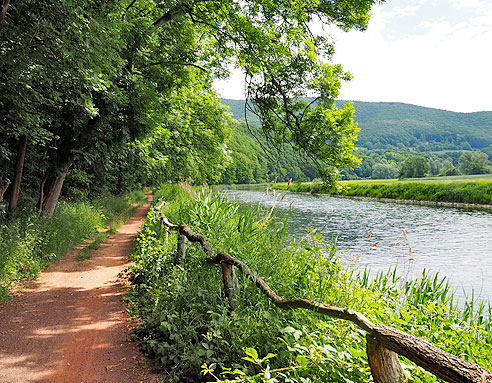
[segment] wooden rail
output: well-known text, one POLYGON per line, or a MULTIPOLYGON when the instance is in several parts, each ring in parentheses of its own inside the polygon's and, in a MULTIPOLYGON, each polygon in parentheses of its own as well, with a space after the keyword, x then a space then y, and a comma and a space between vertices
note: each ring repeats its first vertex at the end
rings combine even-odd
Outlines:
POLYGON ((492 383, 492 373, 478 365, 464 360, 443 350, 424 340, 383 324, 376 325, 369 321, 364 315, 348 308, 341 308, 303 298, 286 300, 276 294, 263 279, 250 270, 245 263, 226 253, 215 253, 209 241, 201 235, 193 232, 189 226, 183 224, 179 225, 172 224, 164 215, 160 213, 160 221, 162 225, 179 233, 176 262, 181 262, 185 258, 186 246, 185 238, 191 242, 198 242, 207 256, 206 262, 213 264, 218 264, 222 267, 225 296, 230 297, 236 295, 239 288, 234 270, 236 267, 248 276, 276 306, 282 309, 306 309, 332 317, 350 321, 367 332, 366 338, 367 342, 366 348, 370 367, 373 378, 376 383, 402 383, 407 381, 409 374, 402 368, 397 355, 404 356, 419 366, 450 383, 492 383))

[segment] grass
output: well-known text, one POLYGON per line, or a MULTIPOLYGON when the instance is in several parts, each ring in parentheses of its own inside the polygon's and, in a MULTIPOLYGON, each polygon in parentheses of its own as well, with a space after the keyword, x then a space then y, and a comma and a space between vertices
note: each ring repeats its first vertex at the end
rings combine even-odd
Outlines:
MULTIPOLYGON (((190 243, 183 263, 174 264, 177 235, 171 231, 168 241, 151 209, 142 230, 138 235, 132 258, 136 264, 127 271, 133 287, 127 298, 134 314, 141 317, 141 325, 136 331, 143 347, 164 369, 164 377, 167 382, 218 380, 268 382, 371 382, 365 348, 365 333, 347 322, 300 310, 288 311, 278 309, 243 274, 238 274, 240 293, 231 300, 224 297, 220 266, 205 264, 203 251, 199 245, 190 243)), ((488 368, 492 368, 492 310, 489 306, 471 299, 464 303, 462 311, 457 307, 445 279, 425 273, 415 280, 403 280, 392 270, 371 277, 366 271, 358 273, 344 266, 337 256, 336 248, 313 230, 307 230, 303 240, 294 240, 287 235, 288 216, 275 218, 275 211, 251 208, 210 193, 206 190, 196 191, 188 187, 166 186, 156 193, 155 202, 162 198, 168 202, 162 211, 175 224, 187 223, 196 232, 208 238, 216 251, 224 251, 243 261, 285 299, 304 297, 342 307, 349 307, 364 314, 374 323, 384 323, 430 341, 449 352, 488 368)), ((440 380, 403 359, 412 375, 411 382, 435 382, 440 380)))
POLYGON ((342 184, 346 185, 363 183, 361 184, 385 184, 413 182, 426 183, 426 182, 439 183, 459 182, 476 181, 492 181, 492 174, 481 174, 477 175, 468 175, 446 176, 437 176, 421 178, 407 179, 399 179, 379 180, 375 179, 353 180, 342 181, 342 184))
POLYGON ((108 239, 110 235, 115 234, 121 227, 135 212, 138 206, 142 206, 143 200, 135 206, 130 207, 126 210, 111 223, 110 227, 106 230, 98 232, 87 246, 84 247, 76 257, 78 261, 84 261, 91 258, 94 252, 99 249, 101 244, 108 239))
POLYGON ((0 222, 0 302, 10 299, 10 289, 15 283, 34 278, 49 264, 65 254, 67 250, 73 247, 92 235, 99 229, 108 225, 112 218, 130 206, 137 201, 144 198, 144 192, 135 192, 122 196, 104 196, 90 202, 60 202, 52 218, 38 217, 31 211, 20 211, 12 220, 0 222))
POLYGON ((492 175, 480 175, 476 176, 459 176, 401 180, 368 180, 342 181, 339 189, 333 190, 320 183, 303 183, 295 182, 291 184, 280 183, 273 186, 277 189, 298 192, 321 193, 346 196, 357 196, 386 199, 418 201, 426 201, 440 203, 454 203, 484 205, 492 205, 492 175))

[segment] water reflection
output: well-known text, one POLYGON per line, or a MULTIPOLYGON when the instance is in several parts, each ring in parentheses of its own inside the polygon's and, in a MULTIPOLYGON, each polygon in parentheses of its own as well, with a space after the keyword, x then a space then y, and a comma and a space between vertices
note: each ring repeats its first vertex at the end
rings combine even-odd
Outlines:
POLYGON ((388 203, 366 200, 357 200, 320 196, 290 194, 282 201, 277 201, 270 195, 266 196, 264 192, 241 190, 233 190, 225 192, 236 197, 243 202, 271 207, 275 203, 280 214, 285 213, 293 200, 289 222, 289 231, 298 238, 304 235, 307 227, 315 228, 327 238, 336 240, 338 248, 346 262, 361 268, 368 267, 373 275, 379 271, 386 271, 389 267, 398 266, 399 271, 409 279, 421 274, 424 268, 432 273, 437 272, 448 277, 451 285, 458 297, 471 294, 471 290, 475 289, 475 296, 492 302, 492 213, 478 210, 470 211, 452 208, 434 207, 388 203))

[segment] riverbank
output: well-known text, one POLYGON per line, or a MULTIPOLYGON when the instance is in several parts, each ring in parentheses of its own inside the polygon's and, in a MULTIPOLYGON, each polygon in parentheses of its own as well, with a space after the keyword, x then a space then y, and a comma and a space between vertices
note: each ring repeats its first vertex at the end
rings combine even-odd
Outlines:
MULTIPOLYGON (((281 310, 262 294, 245 274, 237 273, 239 292, 232 300, 224 297, 220 267, 204 262, 205 254, 198 244, 189 244, 184 258, 176 263, 177 234, 163 229, 154 214, 149 214, 145 226, 139 235, 133 258, 136 263, 129 273, 134 285, 129 297, 135 314, 141 317, 141 326, 136 332, 141 338, 143 347, 163 367, 168 381, 214 381, 210 373, 225 379, 244 381, 241 377, 253 377, 258 381, 268 381, 272 375, 282 381, 340 381, 365 382, 371 380, 365 349, 365 333, 345 322, 300 310, 295 311, 281 310)), ((427 340, 455 355, 491 368, 489 356, 492 352, 492 324, 489 307, 474 307, 470 301, 463 310, 458 310, 446 281, 438 276, 423 275, 415 280, 403 280, 393 273, 382 273, 373 279, 364 272, 358 274, 344 266, 333 247, 318 233, 311 231, 300 240, 294 240, 287 234, 288 217, 282 223, 273 218, 272 209, 258 210, 254 207, 240 206, 238 201, 211 194, 206 190, 197 191, 168 186, 156 193, 156 201, 163 198, 167 203, 161 210, 172 224, 189 224, 192 230, 207 238, 215 251, 231 253, 264 279, 277 294, 286 299, 303 297, 355 310, 364 314, 370 320, 392 326, 427 340)), ((435 377, 410 364, 407 368, 416 382, 435 382, 435 377)))
POLYGON ((389 201, 394 202, 468 208, 477 208, 492 209, 492 180, 484 179, 466 181, 462 178, 441 180, 436 179, 414 180, 376 180, 346 181, 340 182, 340 188, 335 191, 321 183, 312 182, 306 183, 295 182, 290 184, 286 183, 278 183, 273 186, 275 189, 296 192, 304 192, 316 194, 325 194, 343 197, 369 198, 381 201, 389 201))

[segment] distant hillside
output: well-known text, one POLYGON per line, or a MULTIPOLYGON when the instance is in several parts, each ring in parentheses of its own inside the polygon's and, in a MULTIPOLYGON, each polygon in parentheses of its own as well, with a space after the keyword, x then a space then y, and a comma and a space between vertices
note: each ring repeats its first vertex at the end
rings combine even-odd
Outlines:
MULTIPOLYGON (((492 157, 492 112, 459 113, 401 103, 375 102, 362 102, 354 101, 355 119, 359 124, 360 130, 357 146, 369 149, 380 149, 406 151, 431 152, 439 151, 480 149, 492 157)), ((240 121, 244 121, 244 100, 235 100, 225 99, 221 101, 230 107, 234 117, 240 121)), ((259 125, 258 119, 250 113, 247 117, 252 125, 259 125)), ((336 103, 340 105, 346 101, 340 101, 336 103)))

